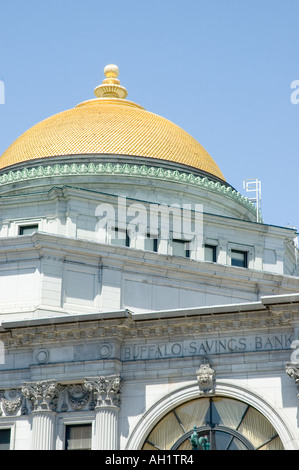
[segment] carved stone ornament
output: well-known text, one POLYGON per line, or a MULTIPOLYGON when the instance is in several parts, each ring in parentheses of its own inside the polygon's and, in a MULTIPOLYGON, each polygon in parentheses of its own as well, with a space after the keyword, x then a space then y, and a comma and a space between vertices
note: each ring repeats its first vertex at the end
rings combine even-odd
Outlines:
POLYGON ((47 381, 24 383, 22 387, 22 392, 25 397, 32 402, 33 406, 33 411, 51 411, 55 410, 57 402, 59 391, 59 386, 55 381, 51 380, 47 380, 47 381))
POLYGON ((91 393, 90 391, 86 389, 83 385, 79 384, 78 385, 74 385, 68 386, 66 390, 67 390, 68 402, 70 406, 73 410, 80 410, 84 408, 88 403, 90 399, 91 393))
MULTIPOLYGON (((287 363, 286 366, 286 372, 291 378, 295 379, 295 383, 297 387, 298 390, 299 390, 299 364, 287 363)), ((299 391, 298 391, 297 396, 299 399, 299 391)))
MULTIPOLYGON (((291 362, 286 363, 286 372, 289 376, 295 380, 295 384, 299 390, 299 340, 292 341, 291 348, 295 350, 294 351, 291 355, 291 362)), ((297 397, 299 398, 299 393, 298 391, 297 397)))
POLYGON ((53 411, 63 413, 71 411, 94 410, 98 407, 120 407, 121 378, 117 375, 112 376, 102 377, 87 378, 84 383, 77 383, 64 385, 53 380, 49 380, 23 383, 19 389, 14 389, 0 390, 0 416, 25 415, 32 412, 43 412, 53 411))
POLYGON ((113 376, 93 378, 87 378, 84 384, 85 388, 90 391, 93 391, 96 401, 96 409, 101 407, 110 406, 119 407, 120 403, 121 381, 120 376, 114 375, 113 376))
POLYGON ((286 367, 286 371, 287 373, 290 377, 295 379, 296 386, 297 385, 299 385, 299 364, 295 365, 295 364, 288 363, 286 367))
POLYGON ((12 389, 6 392, 3 390, 0 391, 0 402, 2 406, 2 411, 0 406, 0 417, 3 413, 7 416, 13 415, 17 414, 21 407, 22 406, 23 398, 19 391, 14 389, 12 389))
POLYGON ((215 376, 215 372, 211 367, 209 363, 202 363, 196 373, 197 375, 197 379, 199 387, 200 394, 204 395, 214 393, 215 376))

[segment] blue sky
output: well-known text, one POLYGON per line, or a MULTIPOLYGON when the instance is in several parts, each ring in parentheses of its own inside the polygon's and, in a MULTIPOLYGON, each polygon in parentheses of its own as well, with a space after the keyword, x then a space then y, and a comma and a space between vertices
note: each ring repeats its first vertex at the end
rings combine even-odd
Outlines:
POLYGON ((0 0, 0 79, 5 85, 5 104, 0 104, 0 155, 21 134, 39 121, 93 97, 93 89, 103 81, 103 67, 112 62, 119 66, 121 83, 128 89, 128 98, 144 106, 147 110, 163 116, 181 126, 202 144, 218 164, 230 184, 243 194, 242 181, 248 178, 259 178, 262 182, 262 211, 265 223, 282 226, 293 225, 299 230, 298 191, 299 175, 299 104, 291 103, 291 83, 299 78, 298 46, 299 42, 299 0, 154 0, 148 1, 56 0, 0 0))

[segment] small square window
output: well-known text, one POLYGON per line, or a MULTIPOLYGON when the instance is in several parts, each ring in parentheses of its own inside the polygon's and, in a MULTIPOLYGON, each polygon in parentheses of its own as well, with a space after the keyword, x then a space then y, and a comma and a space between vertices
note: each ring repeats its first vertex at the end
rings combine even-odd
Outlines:
POLYGON ((149 233, 145 239, 144 244, 144 249, 150 251, 157 252, 158 250, 158 242, 157 238, 152 237, 149 233))
POLYGON ((205 261, 214 262, 216 262, 216 246, 212 245, 205 245, 204 249, 205 261))
POLYGON ((11 430, 9 429, 0 429, 0 451, 3 450, 10 450, 10 444, 11 434, 11 430))
POLYGON ((189 243, 184 240, 177 239, 173 239, 172 242, 172 255, 177 256, 185 257, 189 258, 190 256, 189 243))
POLYGON ((19 229, 19 235, 30 235, 35 232, 38 231, 38 224, 33 224, 35 225, 28 225, 20 226, 19 229))
POLYGON ((122 230, 118 228, 114 228, 111 232, 111 244, 129 247, 130 245, 130 238, 127 231, 126 230, 122 230))
POLYGON ((235 250, 231 250, 231 265, 234 266, 242 267, 247 268, 248 266, 248 253, 243 251, 235 250))
POLYGON ((65 450, 91 450, 91 432, 92 428, 91 424, 82 424, 78 425, 66 425, 66 435, 65 450))

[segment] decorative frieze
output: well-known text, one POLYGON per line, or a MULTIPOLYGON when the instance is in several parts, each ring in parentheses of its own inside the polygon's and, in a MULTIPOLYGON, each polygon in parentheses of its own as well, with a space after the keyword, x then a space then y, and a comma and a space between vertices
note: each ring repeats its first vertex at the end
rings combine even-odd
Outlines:
POLYGON ((65 164, 63 165, 58 164, 45 166, 41 166, 15 171, 10 171, 0 176, 0 186, 21 181, 27 181, 56 176, 69 177, 76 175, 116 175, 126 177, 144 177, 148 179, 156 179, 173 182, 187 184, 197 187, 201 187, 210 190, 235 201, 243 206, 253 214, 256 215, 256 209, 253 203, 243 195, 229 186, 214 182, 204 177, 197 176, 174 170, 153 167, 124 164, 124 165, 108 163, 96 165, 92 163, 86 164, 80 164, 74 163, 70 165, 65 164))
MULTIPOLYGON (((42 364, 47 363, 50 358, 48 346, 63 342, 63 344, 81 342, 85 338, 101 341, 94 359, 104 359, 112 356, 113 351, 110 343, 106 338, 113 338, 122 342, 126 341, 122 351, 123 356, 133 356, 133 341, 139 338, 146 341, 151 340, 155 343, 158 338, 167 338, 176 337, 185 338, 192 337, 196 334, 203 338, 207 335, 214 334, 218 336, 219 330, 224 333, 234 332, 231 338, 232 349, 236 349, 236 344, 234 340, 236 328, 240 331, 246 331, 248 339, 251 330, 287 327, 292 325, 294 314, 283 312, 273 315, 266 312, 263 316, 250 311, 250 315, 233 314, 227 315, 222 314, 220 319, 216 316, 198 315, 170 320, 166 319, 157 320, 154 326, 149 326, 147 321, 137 323, 131 316, 113 321, 106 318, 105 323, 101 320, 87 321, 77 324, 75 332, 72 323, 61 325, 57 328, 53 328, 53 325, 44 325, 32 327, 11 329, 10 334, 0 332, 0 338, 3 342, 6 351, 16 348, 31 346, 35 348, 41 348, 35 354, 34 358, 37 363, 42 364)), ((282 334, 257 335, 255 340, 246 340, 246 347, 240 343, 239 348, 243 351, 254 350, 253 344, 256 342, 258 349, 267 350, 272 348, 272 344, 285 341, 289 342, 288 338, 284 338, 282 334), (265 343, 266 347, 260 348, 259 338, 265 343)), ((288 336, 287 331, 284 336, 288 336)))
POLYGON ((120 404, 121 384, 121 380, 119 376, 113 375, 114 376, 89 378, 83 383, 70 384, 64 385, 51 380, 24 383, 20 389, 0 390, 0 417, 5 416, 15 416, 26 415, 32 413, 52 412, 63 413, 74 411, 79 411, 94 410, 100 407, 106 406, 119 408, 120 404))

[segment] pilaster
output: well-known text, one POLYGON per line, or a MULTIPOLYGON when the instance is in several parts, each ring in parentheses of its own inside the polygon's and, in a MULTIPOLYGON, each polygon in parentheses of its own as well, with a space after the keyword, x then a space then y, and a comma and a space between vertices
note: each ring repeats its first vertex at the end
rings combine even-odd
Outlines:
POLYGON ((32 450, 54 450, 54 440, 55 422, 56 414, 53 410, 55 407, 55 400, 58 395, 57 383, 51 379, 47 381, 24 383, 22 387, 22 394, 32 402, 33 408, 32 413, 33 417, 32 424, 32 450))
POLYGON ((87 378, 84 385, 87 390, 93 391, 96 399, 96 404, 95 408, 96 412, 95 427, 95 434, 96 438, 95 445, 95 450, 117 450, 119 446, 118 441, 118 426, 121 385, 121 378, 117 375, 113 375, 107 377, 87 378))

